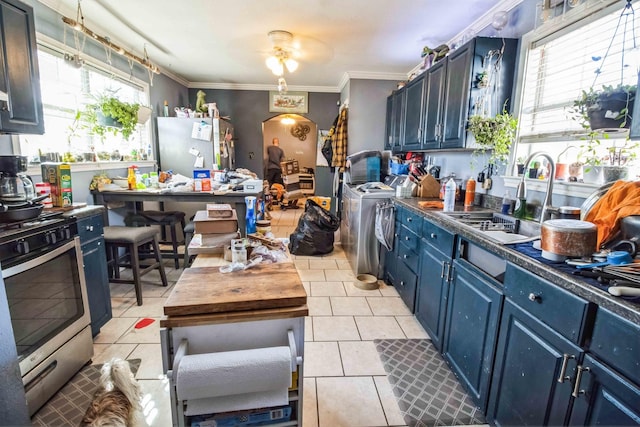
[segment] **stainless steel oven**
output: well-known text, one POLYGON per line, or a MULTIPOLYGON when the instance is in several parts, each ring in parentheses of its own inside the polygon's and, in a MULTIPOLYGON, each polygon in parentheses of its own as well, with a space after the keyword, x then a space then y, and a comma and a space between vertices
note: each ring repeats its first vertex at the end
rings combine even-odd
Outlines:
POLYGON ((18 356, 18 361, 25 389, 30 415, 34 413, 92 358, 93 350, 86 285, 79 240, 74 224, 60 219, 34 223, 17 229, 0 232, 0 258, 18 356))

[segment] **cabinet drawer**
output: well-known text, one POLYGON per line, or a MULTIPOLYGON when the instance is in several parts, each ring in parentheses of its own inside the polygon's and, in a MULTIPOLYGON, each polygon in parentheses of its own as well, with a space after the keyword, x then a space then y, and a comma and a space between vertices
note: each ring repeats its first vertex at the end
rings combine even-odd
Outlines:
POLYGON ((403 225, 400 230, 399 237, 400 242, 410 249, 417 252, 419 249, 419 241, 420 239, 418 235, 410 229, 403 225))
POLYGON ((399 246, 398 256, 399 260, 407 265, 414 273, 418 273, 419 260, 418 251, 404 244, 402 241, 399 246))
POLYGON ((398 278, 396 286, 396 289, 412 314, 414 312, 414 308, 416 291, 417 275, 403 262, 398 262, 398 268, 397 272, 398 278))
POLYGON ((595 355, 610 366, 624 375, 635 383, 640 385, 640 326, 619 317, 613 313, 603 308, 598 308, 595 318, 594 328, 591 342, 589 352, 595 355))
POLYGON ((510 299, 517 305, 576 344, 582 344, 586 321, 593 307, 585 300, 547 281, 536 276, 532 273, 511 264, 508 264, 506 269, 504 291, 505 296, 510 299))
POLYGON ((420 234, 422 225, 422 216, 414 212, 407 209, 402 209, 402 224, 414 233, 418 235, 420 234))
POLYGON ((82 218, 78 219, 77 223, 78 231, 81 243, 84 243, 91 240, 101 236, 103 233, 103 221, 101 213, 100 215, 96 215, 82 218))
POLYGON ((423 238, 437 249, 443 254, 451 257, 453 253, 454 235, 434 224, 425 218, 423 221, 422 230, 422 234, 423 238))

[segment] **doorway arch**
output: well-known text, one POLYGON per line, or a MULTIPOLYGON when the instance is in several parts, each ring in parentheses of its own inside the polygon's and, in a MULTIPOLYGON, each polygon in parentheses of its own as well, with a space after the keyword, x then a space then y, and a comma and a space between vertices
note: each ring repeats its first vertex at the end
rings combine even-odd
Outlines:
POLYGON ((303 116, 296 114, 279 114, 262 122, 263 138, 263 174, 266 178, 266 160, 267 147, 272 144, 273 137, 279 138, 279 146, 284 151, 286 159, 294 159, 298 161, 301 171, 305 168, 315 169, 317 152, 318 127, 316 123, 303 116), (293 119, 294 123, 288 124, 281 122, 285 118, 293 119), (307 133, 306 130, 305 126, 309 127, 307 133))

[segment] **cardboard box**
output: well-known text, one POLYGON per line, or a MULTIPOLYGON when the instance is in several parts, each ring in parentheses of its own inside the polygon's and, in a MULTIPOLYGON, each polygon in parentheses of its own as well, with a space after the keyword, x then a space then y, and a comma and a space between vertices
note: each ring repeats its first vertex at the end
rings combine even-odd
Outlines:
POLYGON ((287 175, 298 174, 300 173, 299 167, 299 164, 297 160, 291 160, 293 161, 280 162, 282 174, 283 176, 287 175))
POLYGON ((71 206, 73 202, 72 192, 71 169, 70 165, 66 163, 52 163, 46 162, 41 164, 42 180, 45 183, 49 183, 51 187, 51 197, 54 207, 64 207, 71 206))
POLYGON ((290 175, 284 175, 282 178, 285 185, 289 184, 293 184, 301 182, 300 181, 300 174, 292 174, 290 175))
POLYGON ((297 182, 299 183, 286 184, 285 187, 285 191, 289 192, 292 191, 300 190, 301 188, 301 183, 297 182))
POLYGON ((237 214, 235 210, 232 211, 232 216, 228 218, 209 218, 207 211, 201 210, 203 211, 197 211, 194 217, 194 223, 195 233, 200 234, 219 234, 232 233, 238 230, 237 214))
POLYGON ((233 210, 230 204, 206 204, 206 210, 209 218, 231 218, 233 214, 233 210))
POLYGON ((264 184, 262 180, 256 179, 247 179, 241 183, 244 192, 259 192, 263 190, 263 186, 264 184))

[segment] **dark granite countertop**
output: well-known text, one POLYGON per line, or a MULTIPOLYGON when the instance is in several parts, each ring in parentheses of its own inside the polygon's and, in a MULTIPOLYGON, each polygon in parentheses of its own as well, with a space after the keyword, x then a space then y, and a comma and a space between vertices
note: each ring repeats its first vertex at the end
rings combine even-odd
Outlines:
MULTIPOLYGON (((503 245, 485 235, 481 232, 454 219, 437 209, 425 209, 420 207, 418 202, 429 199, 410 198, 406 199, 394 198, 394 202, 428 218, 432 222, 468 240, 473 242, 510 262, 523 268, 583 298, 611 311, 636 324, 640 324, 640 304, 627 300, 622 297, 614 297, 600 287, 592 285, 580 278, 554 268, 532 257, 515 250, 513 245, 503 245)), ((489 209, 474 207, 474 211, 489 211, 489 209)), ((463 210, 461 206, 456 206, 456 210, 463 210)))
POLYGON ((94 215, 101 213, 105 210, 105 207, 101 205, 88 205, 83 207, 77 208, 67 211, 63 212, 63 217, 68 218, 73 217, 78 218, 82 218, 94 215))

